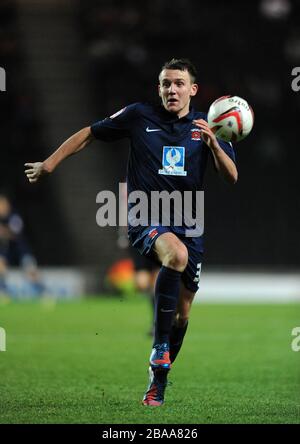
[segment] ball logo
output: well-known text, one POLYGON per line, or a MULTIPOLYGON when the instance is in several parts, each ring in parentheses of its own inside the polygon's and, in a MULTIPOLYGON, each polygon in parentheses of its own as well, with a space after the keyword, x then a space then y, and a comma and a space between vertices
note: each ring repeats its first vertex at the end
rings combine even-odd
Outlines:
POLYGON ((250 111, 250 107, 247 102, 243 101, 245 100, 240 100, 239 98, 235 96, 236 97, 230 97, 228 100, 228 102, 232 102, 239 106, 245 107, 244 108, 248 111, 250 111))
MULTIPOLYGON (((234 107, 233 107, 219 116, 213 120, 214 123, 218 123, 225 119, 229 117, 234 117, 236 120, 238 128, 238 132, 241 133, 242 131, 242 123, 241 114, 238 108, 234 107)), ((231 125, 228 126, 232 126, 232 123, 231 125)))

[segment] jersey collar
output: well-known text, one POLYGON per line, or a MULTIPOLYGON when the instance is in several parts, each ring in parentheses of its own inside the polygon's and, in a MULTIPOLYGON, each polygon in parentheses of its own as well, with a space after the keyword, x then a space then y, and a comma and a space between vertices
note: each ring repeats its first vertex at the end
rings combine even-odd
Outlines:
POLYGON ((181 121, 193 121, 195 117, 195 112, 194 108, 190 106, 189 113, 186 115, 180 118, 179 118, 168 111, 161 105, 160 106, 160 112, 163 118, 170 123, 173 123, 181 121))

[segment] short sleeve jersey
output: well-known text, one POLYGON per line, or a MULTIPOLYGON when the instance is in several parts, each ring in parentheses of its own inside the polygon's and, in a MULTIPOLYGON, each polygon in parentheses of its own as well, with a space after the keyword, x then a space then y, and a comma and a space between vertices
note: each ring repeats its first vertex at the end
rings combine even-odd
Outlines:
MULTIPOLYGON (((127 176, 128 193, 135 191, 143 191, 151 200, 151 192, 168 192, 179 191, 183 196, 185 191, 192 191, 194 197, 196 191, 202 190, 204 174, 209 152, 207 145, 202 141, 200 130, 193 123, 194 119, 207 119, 206 113, 195 111, 192 107, 186 116, 179 118, 168 112, 161 106, 142 103, 135 103, 126 107, 109 117, 95 123, 90 127, 95 138, 108 142, 126 138, 130 139, 131 147, 128 161, 127 176)), ((218 140, 221 147, 230 158, 235 162, 235 154, 232 144, 218 140)), ((184 235, 186 227, 184 221, 182 225, 175 226, 174 221, 174 214, 171 214, 170 223, 173 232, 184 235)), ((195 209, 193 205, 193 218, 195 215, 195 209)))

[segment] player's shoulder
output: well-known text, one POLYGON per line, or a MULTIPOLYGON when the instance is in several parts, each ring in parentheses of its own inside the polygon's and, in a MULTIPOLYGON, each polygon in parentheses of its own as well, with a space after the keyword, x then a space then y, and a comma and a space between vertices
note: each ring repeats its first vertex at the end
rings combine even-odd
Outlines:
POLYGON ((133 117, 137 117, 137 116, 146 114, 150 112, 151 112, 151 105, 147 103, 141 102, 135 102, 127 105, 115 113, 110 116, 111 119, 113 119, 120 116, 133 117))
POLYGON ((132 104, 125 108, 127 114, 129 117, 129 114, 136 120, 134 121, 141 120, 149 119, 154 120, 159 120, 161 117, 161 106, 157 105, 156 103, 146 102, 137 102, 132 104))
POLYGON ((142 115, 146 115, 153 114, 157 113, 157 105, 150 102, 138 102, 134 104, 135 106, 136 112, 142 115))
POLYGON ((136 117, 140 114, 140 104, 141 103, 137 102, 136 103, 132 103, 124 106, 123 107, 107 117, 106 120, 108 120, 118 122, 125 122, 134 121, 136 117))
POLYGON ((207 121, 207 112, 205 112, 194 110, 194 119, 202 119, 207 121))

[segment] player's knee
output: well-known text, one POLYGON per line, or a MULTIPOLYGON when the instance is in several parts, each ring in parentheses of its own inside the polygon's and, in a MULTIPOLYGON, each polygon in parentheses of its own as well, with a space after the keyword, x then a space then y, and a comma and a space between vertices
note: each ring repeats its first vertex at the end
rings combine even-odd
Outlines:
POLYGON ((183 272, 187 265, 188 259, 188 253, 187 248, 183 245, 170 250, 166 255, 163 264, 168 267, 174 269, 178 271, 183 272))

